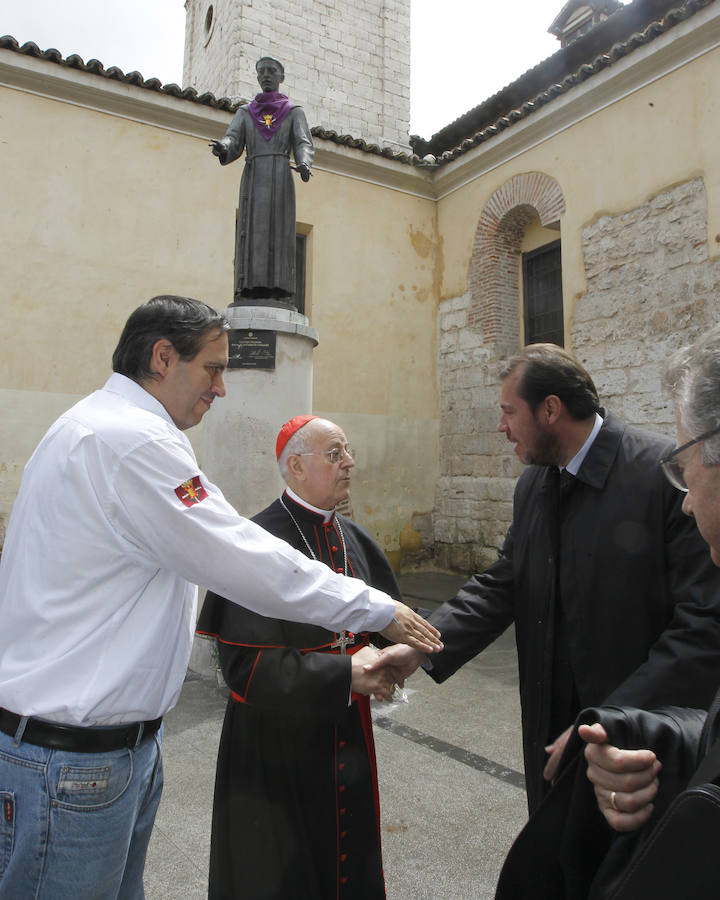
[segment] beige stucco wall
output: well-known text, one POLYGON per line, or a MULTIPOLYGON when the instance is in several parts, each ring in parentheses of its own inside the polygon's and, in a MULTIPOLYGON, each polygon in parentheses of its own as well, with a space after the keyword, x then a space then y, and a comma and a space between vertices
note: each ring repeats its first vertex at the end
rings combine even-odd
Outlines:
POLYGON ((219 183, 200 174, 203 145, 199 139, 4 86, 0 91, 3 138, 0 144, 0 187, 3 196, 1 309, 3 325, 0 348, 0 529, 4 527, 27 457, 52 420, 80 397, 103 384, 110 372, 112 351, 129 311, 156 293, 175 292, 201 297, 214 305, 225 306, 220 259, 232 244, 215 224, 211 208, 233 210, 219 183))
MULTIPOLYGON (((0 82, 16 80, 20 89, 1 86, 0 190, 3 196, 0 370, 0 529, 5 525, 27 457, 50 422, 77 399, 103 383, 109 373, 112 350, 128 313, 140 302, 158 293, 182 293, 224 308, 231 298, 235 211, 242 163, 221 168, 208 150, 207 139, 224 133, 229 114, 0 50, 0 82)), ((437 393, 435 379, 435 302, 433 297, 434 207, 417 172, 402 174, 412 183, 389 187, 386 160, 320 142, 317 171, 307 186, 298 180, 298 219, 309 233, 309 315, 321 341, 315 356, 314 407, 342 421, 359 453, 353 503, 356 518, 379 538, 397 564, 413 514, 431 511, 437 454, 437 393), (364 166, 361 174, 342 174, 343 168, 364 166), (389 451, 393 469, 385 467, 389 451)), ((191 438, 202 455, 202 425, 191 438)))
POLYGON ((354 517, 369 529, 397 565, 401 549, 415 549, 420 539, 412 524, 413 516, 432 511, 437 470, 436 298, 433 290, 436 249, 434 205, 431 201, 321 170, 297 192, 299 220, 314 221, 312 233, 313 265, 309 315, 321 338, 315 353, 314 410, 340 423, 358 452, 352 497, 354 517))

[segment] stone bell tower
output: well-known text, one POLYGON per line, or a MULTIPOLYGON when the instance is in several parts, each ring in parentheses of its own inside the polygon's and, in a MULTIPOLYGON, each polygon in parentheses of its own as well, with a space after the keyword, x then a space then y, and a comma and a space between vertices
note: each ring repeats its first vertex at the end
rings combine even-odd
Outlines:
POLYGON ((209 91, 217 96, 251 99, 258 91, 254 65, 259 56, 272 55, 285 65, 286 80, 283 86, 292 102, 303 106, 309 124, 396 149, 407 149, 410 111, 410 0, 364 0, 355 4, 349 0, 186 0, 186 29, 183 83, 201 92, 209 91))

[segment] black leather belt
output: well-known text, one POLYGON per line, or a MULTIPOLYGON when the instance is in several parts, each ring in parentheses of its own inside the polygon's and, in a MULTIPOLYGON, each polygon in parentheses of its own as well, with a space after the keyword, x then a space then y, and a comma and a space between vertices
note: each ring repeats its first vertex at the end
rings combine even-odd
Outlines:
MULTIPOLYGON (((57 724, 29 717, 21 741, 48 748, 80 753, 100 753, 125 748, 133 748, 141 740, 157 732, 162 722, 162 717, 150 721, 105 728, 90 728, 57 724)), ((0 707, 0 730, 11 737, 16 734, 22 717, 0 707)))

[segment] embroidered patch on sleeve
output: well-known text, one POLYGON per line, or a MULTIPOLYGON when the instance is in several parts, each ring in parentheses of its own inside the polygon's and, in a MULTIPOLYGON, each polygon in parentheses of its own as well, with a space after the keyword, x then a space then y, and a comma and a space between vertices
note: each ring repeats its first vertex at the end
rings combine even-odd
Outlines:
POLYGON ((187 507, 191 507, 205 499, 208 495, 198 475, 175 488, 175 493, 182 503, 187 507))

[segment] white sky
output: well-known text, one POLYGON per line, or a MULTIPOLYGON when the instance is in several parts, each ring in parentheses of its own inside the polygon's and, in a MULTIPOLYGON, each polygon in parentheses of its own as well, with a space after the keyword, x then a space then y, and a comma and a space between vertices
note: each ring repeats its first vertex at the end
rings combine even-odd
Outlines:
MULTIPOLYGON (((411 132, 426 138, 502 88, 524 72, 559 49, 559 42, 546 31, 566 0, 460 0, 412 0, 411 77, 411 132)), ((126 73, 138 69, 145 78, 157 77, 164 83, 182 83, 185 13, 183 0, 0 0, 0 35, 10 34, 21 43, 32 40, 43 50, 55 46, 65 57, 76 52, 86 61, 97 57, 107 69, 115 64, 126 73)))

